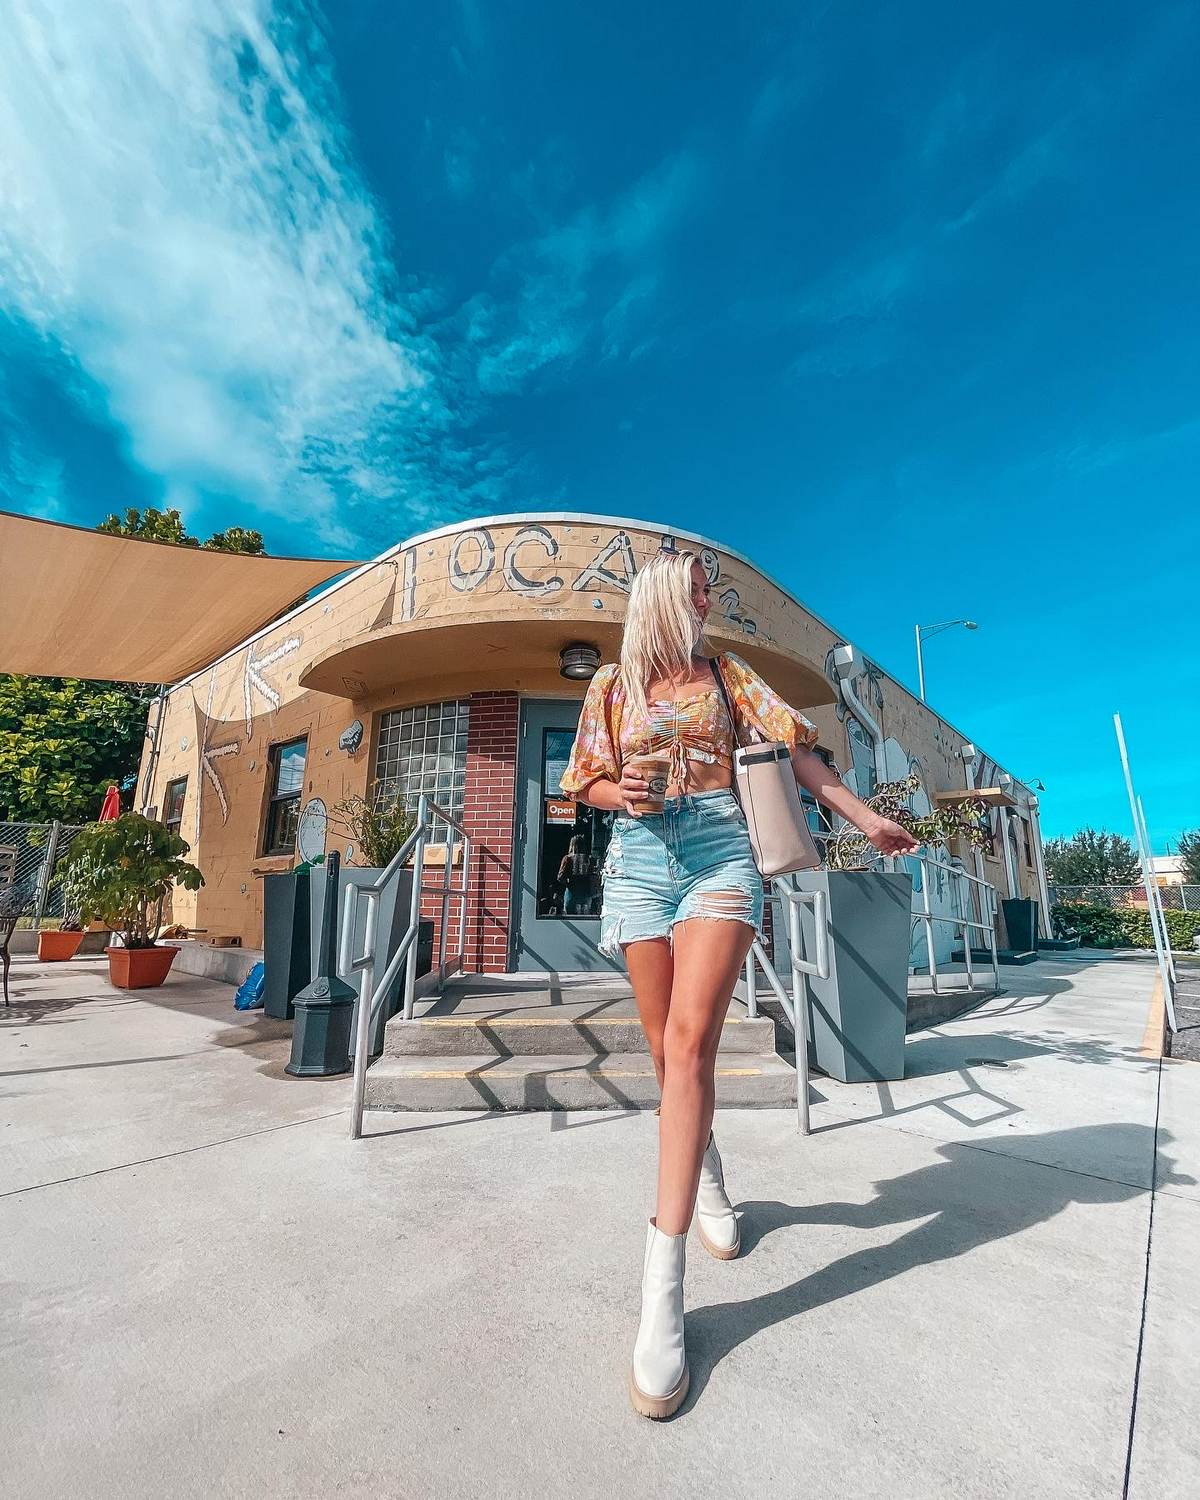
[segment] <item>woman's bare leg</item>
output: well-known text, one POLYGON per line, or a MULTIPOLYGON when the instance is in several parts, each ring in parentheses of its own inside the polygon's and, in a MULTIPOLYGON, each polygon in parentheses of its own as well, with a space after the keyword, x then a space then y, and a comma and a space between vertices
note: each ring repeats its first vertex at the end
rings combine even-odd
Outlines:
POLYGON ((721 1030, 737 978, 753 940, 753 928, 744 922, 698 918, 680 922, 674 928, 673 977, 664 1042, 665 1076, 662 1093, 656 1225, 666 1235, 686 1233, 692 1218, 702 1159, 711 1128, 715 1101, 714 1069, 721 1030))
POLYGON ((664 1078, 664 1036, 671 999, 673 972, 673 959, 670 945, 666 937, 638 941, 625 946, 624 955, 641 1022, 661 1090, 664 1078))

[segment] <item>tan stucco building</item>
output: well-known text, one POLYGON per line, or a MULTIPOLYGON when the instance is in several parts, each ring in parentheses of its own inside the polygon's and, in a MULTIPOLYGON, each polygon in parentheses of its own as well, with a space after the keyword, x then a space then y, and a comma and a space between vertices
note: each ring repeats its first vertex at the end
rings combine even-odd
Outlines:
MULTIPOLYGON (((1001 896, 1023 895, 1045 903, 1036 797, 994 762, 748 560, 710 540, 636 521, 574 514, 500 516, 446 527, 412 538, 341 579, 168 691, 153 713, 139 783, 139 803, 178 825, 206 879, 202 891, 176 895, 174 920, 257 947, 262 944, 264 875, 334 847, 352 864, 363 860, 334 811, 346 797, 385 781, 414 801, 423 790, 456 816, 473 839, 466 967, 486 971, 594 967, 599 888, 591 909, 563 914, 555 877, 569 838, 578 831, 599 861, 609 816, 564 803, 557 785, 587 680, 563 676, 563 651, 575 644, 594 648, 601 661, 615 657, 630 582, 642 562, 664 547, 696 550, 714 583, 709 635, 718 647, 737 651, 820 728, 819 745, 859 793, 917 770, 926 802, 970 786, 992 788, 993 846, 982 856, 951 850, 968 871, 983 873, 1001 896)), ((934 904, 952 899, 949 889, 929 894, 934 904)))

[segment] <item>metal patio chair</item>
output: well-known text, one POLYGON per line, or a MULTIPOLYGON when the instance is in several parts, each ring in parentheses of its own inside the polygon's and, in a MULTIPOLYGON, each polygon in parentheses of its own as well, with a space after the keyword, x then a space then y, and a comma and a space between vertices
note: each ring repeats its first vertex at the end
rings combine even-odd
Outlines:
POLYGON ((37 882, 18 883, 16 877, 17 849, 8 845, 0 847, 0 964, 2 968, 2 984, 5 1007, 9 1006, 9 974, 11 963, 9 948, 12 935, 21 919, 34 913, 37 903, 37 882))

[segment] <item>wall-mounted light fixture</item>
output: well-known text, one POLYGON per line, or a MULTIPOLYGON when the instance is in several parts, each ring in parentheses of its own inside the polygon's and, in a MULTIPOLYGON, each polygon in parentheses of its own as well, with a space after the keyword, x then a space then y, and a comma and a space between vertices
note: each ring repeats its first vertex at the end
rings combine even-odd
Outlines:
POLYGON ((595 674, 600 664, 600 651, 588 643, 574 642, 560 650, 560 676, 572 680, 590 680, 595 674))

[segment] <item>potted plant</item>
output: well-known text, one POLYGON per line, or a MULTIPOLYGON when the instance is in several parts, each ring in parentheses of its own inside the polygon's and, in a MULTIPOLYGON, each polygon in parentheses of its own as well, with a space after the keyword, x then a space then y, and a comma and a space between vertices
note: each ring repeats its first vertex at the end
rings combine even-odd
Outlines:
POLYGON ((37 957, 40 962, 68 961, 75 957, 84 939, 83 924, 78 913, 66 905, 61 923, 57 929, 43 928, 38 931, 37 957))
MULTIPOLYGON (((799 872, 795 878, 800 889, 825 893, 829 927, 829 975, 825 980, 810 976, 811 1030, 810 1055, 815 1066, 846 1083, 903 1078, 912 920, 912 876, 907 870, 885 871, 869 867, 880 858, 865 835, 846 823, 826 841, 826 868, 799 872)), ((978 847, 986 840, 982 804, 970 799, 922 816, 914 813, 907 802, 920 786, 915 773, 901 781, 882 784, 865 802, 871 809, 905 827, 920 845, 942 844, 959 835, 978 847)), ((814 951, 811 908, 801 908, 807 952, 814 951)))
POLYGON ((158 943, 164 904, 175 884, 194 891, 204 884, 200 871, 183 858, 190 846, 161 823, 131 811, 113 820, 89 825, 78 835, 63 862, 63 886, 72 909, 105 922, 121 939, 121 945, 107 947, 111 983, 120 988, 152 987, 163 983, 179 949, 158 943))

